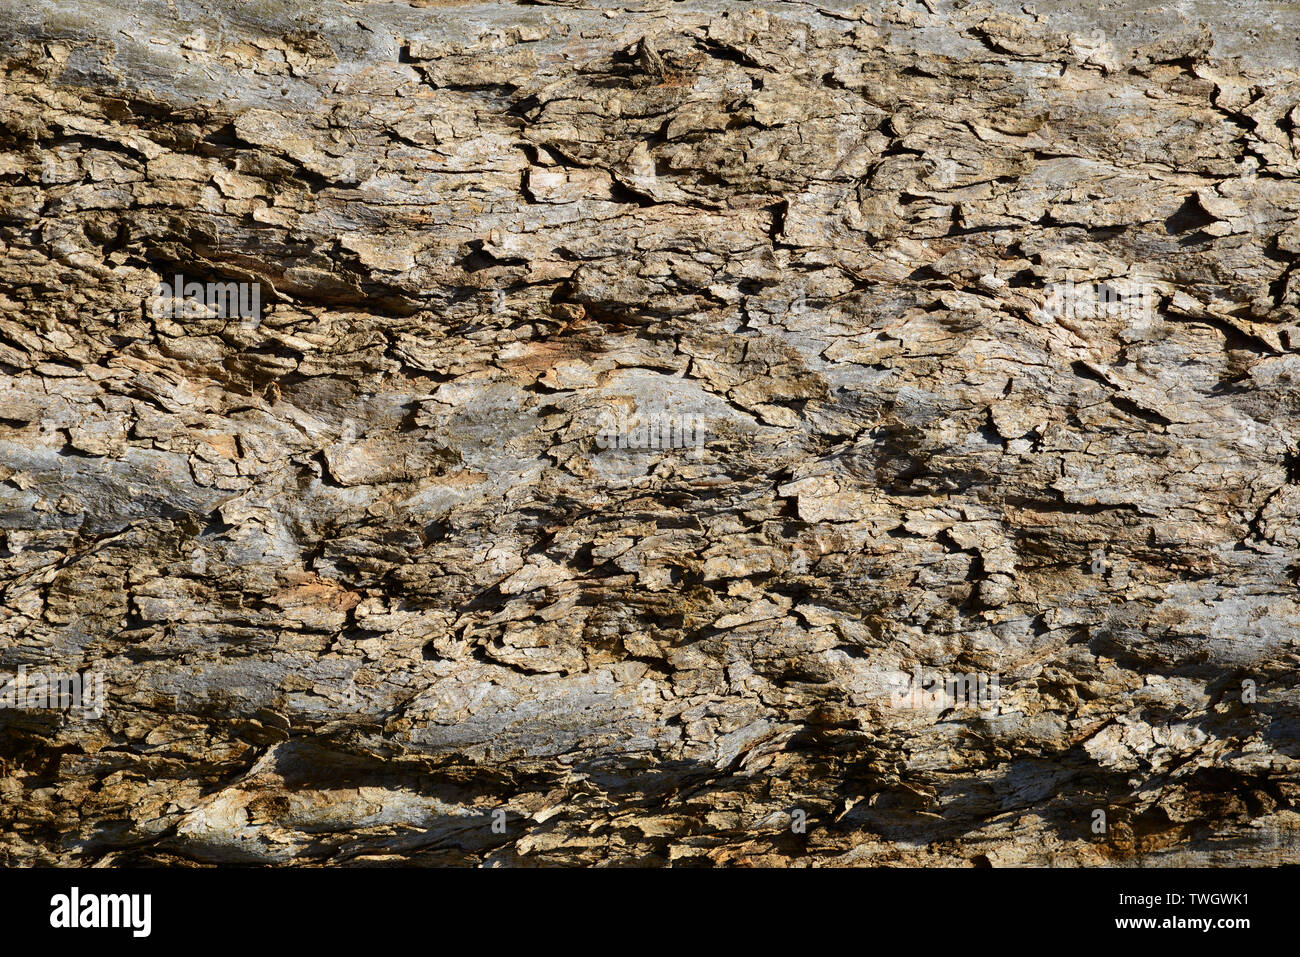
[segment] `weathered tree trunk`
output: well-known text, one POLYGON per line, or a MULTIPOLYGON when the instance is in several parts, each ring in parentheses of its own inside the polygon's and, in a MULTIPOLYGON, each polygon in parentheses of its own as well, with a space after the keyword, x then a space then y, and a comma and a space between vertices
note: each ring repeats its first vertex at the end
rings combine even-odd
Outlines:
POLYGON ((6 676, 76 672, 88 682, 76 704, 16 697, 0 711, 2 858, 11 863, 267 862, 861 864, 1222 864, 1300 861, 1300 699, 1298 693, 1300 108, 1295 12, 1269 3, 1246 8, 1263 37, 1211 31, 1167 8, 1089 25, 1086 11, 1034 14, 990 4, 645 3, 618 13, 560 5, 343 2, 240 4, 219 16, 192 2, 5 3, 0 117, 0 667, 6 676))

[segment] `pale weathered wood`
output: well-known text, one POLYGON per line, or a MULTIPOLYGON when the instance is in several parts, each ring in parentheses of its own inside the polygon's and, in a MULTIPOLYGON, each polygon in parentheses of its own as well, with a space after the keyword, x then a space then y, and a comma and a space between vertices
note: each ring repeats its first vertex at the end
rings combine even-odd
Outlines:
POLYGON ((1037 17, 1009 4, 644 3, 615 13, 566 5, 345 3, 238 5, 219 17, 196 3, 6 4, 0 58, 0 670, 84 669, 104 677, 103 713, 0 710, 1 857, 8 863, 269 862, 863 864, 1226 864, 1297 861, 1297 430, 1300 95, 1293 11, 1259 15, 1260 43, 1163 9, 1093 25, 1051 3, 1037 17), (168 317, 151 298, 178 273, 183 281, 256 284, 257 308, 168 317), (895 696, 891 680, 916 670, 997 680, 984 708, 895 696))

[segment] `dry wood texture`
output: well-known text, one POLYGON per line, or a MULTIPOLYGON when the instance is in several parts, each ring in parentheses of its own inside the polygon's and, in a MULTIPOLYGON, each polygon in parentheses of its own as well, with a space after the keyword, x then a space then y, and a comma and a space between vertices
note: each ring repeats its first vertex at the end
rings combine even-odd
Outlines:
POLYGON ((0 709, 0 858, 10 863, 845 864, 1300 864, 1300 612, 1296 584, 1300 554, 1300 88, 1295 4, 1246 4, 1203 26, 1192 5, 1109 14, 976 3, 640 3, 605 11, 564 4, 4 2, 0 44, 0 670, 102 679, 97 706, 0 709), (1254 38, 1227 20, 1250 14, 1254 38))

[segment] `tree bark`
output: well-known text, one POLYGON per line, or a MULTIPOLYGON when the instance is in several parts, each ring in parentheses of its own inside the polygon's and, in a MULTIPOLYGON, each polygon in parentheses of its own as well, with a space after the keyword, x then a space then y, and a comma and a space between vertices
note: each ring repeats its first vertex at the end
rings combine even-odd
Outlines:
POLYGON ((0 858, 9 864, 267 863, 855 865, 1300 863, 1298 657, 1300 102, 1295 13, 1260 4, 1256 40, 1157 8, 1096 23, 1053 2, 1038 16, 1009 3, 641 3, 610 12, 568 4, 315 2, 210 9, 189 1, 3 4, 0 68, 0 665, 5 677, 68 672, 103 681, 103 706, 0 708, 0 858))

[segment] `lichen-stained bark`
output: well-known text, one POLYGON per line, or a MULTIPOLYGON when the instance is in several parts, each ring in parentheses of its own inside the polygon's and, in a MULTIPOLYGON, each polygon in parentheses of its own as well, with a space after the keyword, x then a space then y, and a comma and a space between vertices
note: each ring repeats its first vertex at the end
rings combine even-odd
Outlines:
POLYGON ((1300 399, 1300 74, 1285 63, 1221 55, 1210 30, 1154 11, 1161 37, 1144 45, 1002 4, 641 3, 617 12, 563 5, 407 3, 200 4, 4 0, 0 102, 0 672, 75 670, 104 676, 103 711, 0 709, 0 854, 7 863, 844 864, 1219 864, 1300 862, 1300 601, 1300 399), (150 303, 172 277, 257 288, 261 315, 165 314, 150 303), (914 670, 997 677, 996 700, 904 708, 891 679, 914 670), (654 413, 704 423, 703 447, 610 448, 601 431, 654 413))

